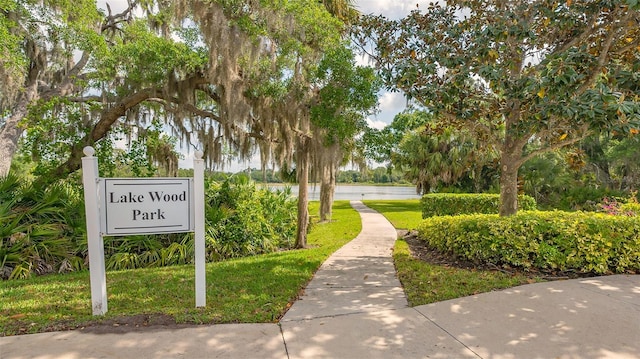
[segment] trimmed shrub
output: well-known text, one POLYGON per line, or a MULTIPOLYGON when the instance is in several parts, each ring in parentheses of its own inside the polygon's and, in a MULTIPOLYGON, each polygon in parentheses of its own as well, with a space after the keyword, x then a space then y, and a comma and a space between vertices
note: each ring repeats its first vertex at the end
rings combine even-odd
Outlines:
POLYGON ((620 210, 621 214, 629 215, 634 216, 640 216, 640 203, 634 202, 631 202, 623 204, 620 206, 620 210))
MULTIPOLYGON (((423 209, 422 216, 425 218, 436 216, 468 214, 478 213, 485 214, 497 214, 499 211, 499 194, 464 194, 442 193, 436 194, 429 194, 422 196, 421 203, 423 209)), ((526 195, 520 195, 518 201, 520 210, 537 210, 535 198, 526 195)))
POLYGON ((567 271, 602 274, 611 273, 640 273, 640 217, 614 216, 601 213, 523 211, 513 216, 505 217, 489 214, 433 217, 425 220, 418 228, 420 238, 439 250, 470 261, 544 270, 567 271))

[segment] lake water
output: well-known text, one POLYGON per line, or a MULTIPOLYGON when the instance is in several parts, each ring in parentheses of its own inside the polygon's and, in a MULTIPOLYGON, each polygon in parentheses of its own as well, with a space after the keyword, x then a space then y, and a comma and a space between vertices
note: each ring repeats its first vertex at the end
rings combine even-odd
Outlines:
MULTIPOLYGON (((399 199, 419 199, 420 197, 416 192, 415 187, 381 186, 353 185, 337 185, 335 191, 334 200, 371 200, 376 199, 380 200, 399 199)), ((309 200, 319 200, 320 194, 320 185, 309 185, 309 200)), ((297 196, 298 190, 298 185, 291 185, 292 193, 297 196)), ((270 184, 268 187, 276 189, 284 187, 282 185, 270 184)))

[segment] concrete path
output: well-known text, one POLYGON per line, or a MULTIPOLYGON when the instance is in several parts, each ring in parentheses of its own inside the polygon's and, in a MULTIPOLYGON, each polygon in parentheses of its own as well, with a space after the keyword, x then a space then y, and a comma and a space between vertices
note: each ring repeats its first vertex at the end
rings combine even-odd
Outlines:
POLYGON ((117 334, 95 334, 83 331, 58 332, 0 338, 0 359, 158 358, 358 358, 447 358, 530 359, 547 358, 578 359, 640 359, 640 276, 624 275, 541 283, 411 308, 407 304, 393 267, 391 251, 396 235, 392 226, 379 214, 358 202, 351 203, 360 212, 363 222, 363 230, 358 237, 339 250, 324 263, 307 287, 301 299, 295 303, 278 324, 261 324, 217 325, 117 334))

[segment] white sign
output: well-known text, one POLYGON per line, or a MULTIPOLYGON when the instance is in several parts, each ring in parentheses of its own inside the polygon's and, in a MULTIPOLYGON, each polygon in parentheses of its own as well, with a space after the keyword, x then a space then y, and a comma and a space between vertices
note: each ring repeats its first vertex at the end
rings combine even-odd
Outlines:
POLYGON ((102 178, 100 187, 100 195, 102 204, 101 217, 103 235, 123 235, 189 232, 194 230, 192 179, 188 178, 133 178, 129 179, 117 178, 102 178))
POLYGON ((104 315, 108 310, 104 247, 103 235, 149 234, 188 232, 194 231, 195 277, 195 307, 206 307, 206 272, 205 268, 206 254, 204 229, 205 225, 204 159, 202 151, 195 151, 194 156, 194 178, 100 178, 98 172, 98 160, 94 156, 95 150, 88 146, 83 149, 85 155, 82 159, 84 193, 91 290, 92 309, 94 315, 104 315))

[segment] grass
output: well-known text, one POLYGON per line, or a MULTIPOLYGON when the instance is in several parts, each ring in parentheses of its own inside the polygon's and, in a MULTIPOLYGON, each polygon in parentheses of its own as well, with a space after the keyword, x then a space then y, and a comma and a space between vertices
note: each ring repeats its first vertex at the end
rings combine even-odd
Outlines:
MULTIPOLYGON (((0 281, 0 335, 12 335, 80 327, 99 322, 116 321, 120 318, 139 315, 168 315, 178 323, 264 323, 277 321, 304 287, 324 260, 340 247, 357 236, 361 229, 360 215, 350 207, 348 201, 335 201, 332 223, 315 223, 308 237, 309 249, 287 251, 207 264, 207 307, 195 309, 194 270, 193 265, 107 272, 108 312, 104 317, 92 317, 88 272, 44 276, 23 280, 0 281)), ((507 274, 497 271, 466 269, 428 263, 413 257, 406 242, 398 239, 394 249, 394 260, 398 274, 411 305, 415 306, 514 286, 533 281, 525 276, 507 274)), ((367 205, 384 214, 397 228, 415 229, 422 219, 419 200, 396 200, 392 201, 364 201, 367 205)), ((318 203, 311 203, 310 213, 317 213, 318 203)))
MULTIPOLYGON (((409 245, 403 240, 398 240, 395 245, 393 255, 398 277, 402 283, 410 305, 415 306, 472 295, 502 289, 540 280, 520 274, 513 275, 496 270, 474 269, 467 269, 441 264, 433 264, 413 257, 410 252, 409 245)), ((422 220, 420 200, 388 200, 386 201, 365 201, 366 205, 382 213, 397 229, 415 229, 422 220)))
MULTIPOLYGON (((9 335, 31 333, 84 326, 92 323, 143 314, 160 314, 172 316, 177 323, 264 323, 277 321, 326 258, 343 245, 357 236, 361 229, 359 214, 350 207, 348 201, 336 201, 332 223, 314 224, 308 238, 309 249, 286 251, 264 255, 207 264, 207 307, 195 309, 194 276, 194 265, 107 272, 108 312, 104 317, 92 317, 91 312, 89 273, 83 272, 61 275, 48 275, 24 280, 0 281, 0 335, 9 335)), ((317 212, 318 203, 312 203, 310 213, 317 212)))
POLYGON ((393 255, 398 277, 403 285, 409 304, 415 306, 437 302, 516 286, 537 281, 521 274, 512 275, 498 271, 475 269, 464 269, 451 266, 429 263, 412 257, 407 242, 400 240, 395 243, 393 255))
POLYGON ((367 206, 381 213, 398 229, 406 229, 410 230, 415 229, 422 220, 422 209, 420 205, 420 199, 416 199, 414 200, 387 200, 373 201, 367 200, 363 202, 367 206))

